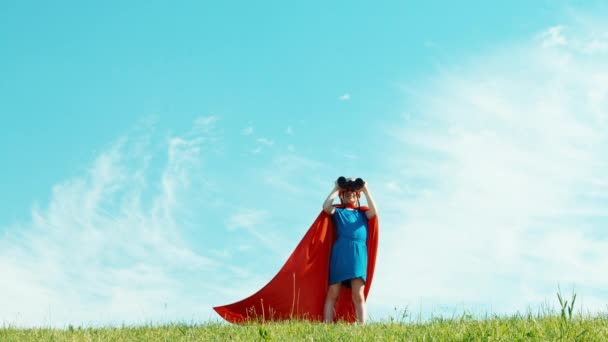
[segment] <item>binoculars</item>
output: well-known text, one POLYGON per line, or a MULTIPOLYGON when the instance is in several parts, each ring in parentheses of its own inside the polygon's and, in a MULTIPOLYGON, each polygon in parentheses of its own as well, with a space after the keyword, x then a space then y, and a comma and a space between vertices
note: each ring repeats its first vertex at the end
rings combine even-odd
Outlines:
POLYGON ((360 178, 352 179, 346 179, 346 178, 342 176, 337 179, 337 184, 342 190, 347 191, 358 191, 365 185, 365 181, 364 180, 360 178))

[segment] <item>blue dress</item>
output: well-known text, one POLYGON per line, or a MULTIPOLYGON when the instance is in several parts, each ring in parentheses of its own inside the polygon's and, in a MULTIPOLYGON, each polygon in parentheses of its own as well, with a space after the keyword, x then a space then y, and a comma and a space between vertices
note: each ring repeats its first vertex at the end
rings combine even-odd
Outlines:
POLYGON ((358 210, 351 210, 340 208, 336 208, 333 216, 337 233, 337 239, 332 248, 330 260, 329 275, 329 284, 343 283, 350 288, 350 280, 361 277, 365 284, 367 272, 367 261, 368 259, 366 243, 368 234, 368 227, 367 218, 365 212, 358 210))

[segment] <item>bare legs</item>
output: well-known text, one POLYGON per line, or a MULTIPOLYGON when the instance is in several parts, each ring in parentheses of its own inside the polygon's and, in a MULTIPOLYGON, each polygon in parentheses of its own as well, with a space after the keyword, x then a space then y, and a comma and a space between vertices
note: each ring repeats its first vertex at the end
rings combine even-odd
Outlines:
POLYGON ((334 306, 339 294, 341 283, 336 283, 338 284, 333 284, 329 286, 324 306, 324 321, 327 323, 333 322, 334 306))
POLYGON ((352 298, 356 313, 357 321, 363 324, 365 323, 366 311, 365 305, 364 288, 365 286, 363 281, 361 278, 351 279, 352 294, 352 298))
MULTIPOLYGON (((355 309, 357 320, 360 323, 365 323, 366 310, 365 305, 364 289, 365 285, 361 278, 351 279, 352 294, 352 298, 355 309)), ((340 291, 341 283, 329 285, 326 298, 324 305, 324 321, 327 323, 333 322, 334 307, 340 291)))

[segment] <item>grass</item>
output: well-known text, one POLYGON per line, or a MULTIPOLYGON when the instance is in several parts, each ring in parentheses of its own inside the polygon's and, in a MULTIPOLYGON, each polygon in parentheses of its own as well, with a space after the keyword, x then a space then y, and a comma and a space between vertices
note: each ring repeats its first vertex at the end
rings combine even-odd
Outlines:
POLYGON ((179 325, 108 328, 28 329, 19 329, 7 327, 0 329, 0 340, 5 341, 170 341, 223 341, 227 340, 240 341, 294 341, 334 341, 351 340, 374 341, 378 340, 395 341, 409 340, 418 341, 575 341, 608 341, 608 317, 574 317, 565 324, 561 316, 537 317, 529 316, 525 317, 515 316, 507 318, 497 317, 478 321, 465 315, 457 319, 447 319, 439 318, 423 323, 380 322, 363 325, 314 323, 303 321, 270 322, 263 324, 252 323, 240 326, 217 323, 210 323, 199 325, 179 325))
POLYGON ((451 318, 436 318, 422 322, 406 322, 407 315, 403 314, 399 319, 392 318, 384 322, 372 322, 365 325, 356 325, 343 323, 326 324, 295 320, 282 322, 253 322, 243 325, 233 325, 222 323, 207 323, 199 325, 176 324, 161 326, 149 326, 110 328, 75 328, 70 326, 66 329, 21 329, 10 327, 0 328, 0 341, 227 341, 341 341, 346 340, 369 341, 542 341, 608 341, 608 315, 586 316, 573 314, 575 294, 569 303, 558 293, 561 308, 561 312, 540 314, 518 314, 507 317, 496 316, 477 319, 469 314, 451 318))

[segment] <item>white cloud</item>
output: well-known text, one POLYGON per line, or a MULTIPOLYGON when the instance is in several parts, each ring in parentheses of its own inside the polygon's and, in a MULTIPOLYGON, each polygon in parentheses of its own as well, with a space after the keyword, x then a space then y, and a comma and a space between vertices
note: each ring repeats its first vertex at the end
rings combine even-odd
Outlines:
POLYGON ((347 93, 342 94, 344 95, 339 96, 339 100, 346 101, 351 99, 351 94, 347 93))
POLYGON ((562 33, 565 29, 565 27, 561 25, 551 27, 542 33, 541 32, 542 45, 545 47, 557 46, 562 45, 566 45, 567 41, 565 37, 562 33))
POLYGON ((591 53, 589 54, 598 53, 603 53, 608 52, 608 39, 605 38, 604 40, 598 39, 592 39, 591 41, 587 42, 583 49, 586 53, 591 53))
MULTIPOLYGON (((540 34, 541 45, 546 48, 560 48, 569 50, 571 53, 588 55, 592 58, 598 58, 600 55, 608 53, 608 29, 601 24, 594 23, 593 19, 583 16, 579 19, 578 26, 571 26, 567 27, 560 25, 549 28, 540 34), (568 31, 568 37, 564 34, 568 31)), ((553 61, 553 62, 559 62, 567 60, 572 56, 567 54, 561 54, 562 59, 553 61)))
POLYGON ((266 170, 259 176, 268 184, 279 191, 290 193, 291 195, 312 192, 312 186, 316 185, 321 182, 321 177, 320 172, 327 172, 328 168, 326 165, 316 160, 307 158, 290 153, 291 154, 278 155, 273 159, 268 170, 266 170))
POLYGON ((250 229, 254 228, 262 223, 268 219, 268 214, 266 211, 250 209, 240 209, 239 211, 231 216, 226 223, 227 230, 233 231, 240 228, 250 229))
POLYGON ((266 146, 271 146, 275 143, 273 141, 267 138, 263 137, 261 137, 256 140, 258 143, 266 146))
POLYGON ((241 208, 227 219, 226 226, 229 231, 234 231, 240 229, 247 231, 254 238, 268 249, 282 256, 284 253, 283 247, 277 241, 278 236, 271 233, 273 226, 272 226, 269 213, 263 210, 241 208))
POLYGON ((386 189, 393 192, 402 193, 403 191, 401 185, 396 182, 393 181, 391 182, 386 183, 386 189))
POLYGON ((287 126, 286 133, 288 135, 293 135, 293 130, 291 126, 289 126, 288 128, 287 126))
POLYGON ((603 265, 608 258, 608 242, 603 231, 607 223, 608 182, 608 124, 607 87, 608 67, 601 51, 582 53, 581 45, 588 37, 573 28, 567 42, 560 27, 547 30, 547 38, 539 46, 532 43, 505 47, 494 53, 478 56, 468 65, 453 72, 446 72, 424 85, 419 84, 419 93, 409 95, 415 115, 394 132, 395 150, 391 152, 391 164, 383 169, 397 171, 384 177, 398 179, 410 189, 402 194, 396 185, 388 182, 390 191, 376 196, 382 204, 381 236, 375 287, 371 302, 383 307, 415 307, 428 312, 443 306, 455 310, 466 304, 481 312, 510 313, 538 307, 544 302, 555 303, 555 292, 560 284, 564 288, 574 285, 578 295, 600 301, 595 303, 586 302, 585 310, 605 309, 608 299, 602 291, 608 284, 603 265), (568 43, 574 49, 544 49, 549 45, 562 45, 568 43))
POLYGON ((209 130, 213 129, 218 119, 216 116, 200 116, 194 120, 194 127, 202 132, 209 132, 209 130))
POLYGON ((247 127, 242 130, 242 134, 245 135, 251 135, 253 133, 254 129, 252 126, 249 126, 247 127))
POLYGON ((204 283, 204 275, 220 266, 217 261, 196 251, 183 235, 188 225, 185 219, 193 209, 189 204, 197 196, 192 196, 191 189, 200 187, 201 152, 207 142, 206 135, 195 134, 215 120, 196 120, 191 131, 183 136, 175 136, 168 139, 165 153, 166 163, 157 176, 149 167, 153 152, 146 145, 149 138, 125 137, 97 156, 86 174, 54 185, 48 206, 33 208, 31 222, 9 228, 0 242, 0 267, 3 273, 0 292, 7 296, 0 307, 0 322, 22 326, 49 326, 113 324, 174 320, 209 319, 212 297, 201 292, 215 293, 209 285, 202 292, 199 284, 204 283))
POLYGON ((270 147, 274 145, 274 141, 264 137, 261 137, 256 139, 257 146, 250 152, 253 154, 258 154, 262 152, 263 151, 263 147, 270 147))

